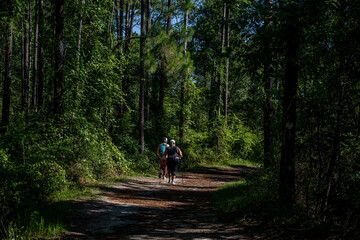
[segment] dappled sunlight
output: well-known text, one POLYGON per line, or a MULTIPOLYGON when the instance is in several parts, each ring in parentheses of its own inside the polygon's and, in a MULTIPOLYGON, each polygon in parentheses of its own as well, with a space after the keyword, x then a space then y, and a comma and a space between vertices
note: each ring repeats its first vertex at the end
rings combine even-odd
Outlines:
POLYGON ((212 193, 216 188, 227 182, 241 180, 248 170, 240 168, 226 169, 201 169, 180 173, 176 181, 176 185, 168 184, 167 180, 159 179, 155 177, 149 177, 133 178, 127 181, 100 187, 99 199, 77 201, 73 202, 74 215, 70 220, 71 232, 63 236, 66 239, 88 239, 92 238, 111 239, 202 239, 217 239, 221 238, 238 239, 252 239, 243 232, 243 228, 239 225, 226 222, 212 206, 210 201, 212 193))

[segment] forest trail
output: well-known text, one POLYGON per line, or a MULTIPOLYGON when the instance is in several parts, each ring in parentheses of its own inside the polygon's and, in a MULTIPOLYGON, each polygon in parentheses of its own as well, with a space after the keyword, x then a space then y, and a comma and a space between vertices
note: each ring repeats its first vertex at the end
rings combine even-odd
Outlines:
POLYGON ((97 199, 80 199, 71 203, 72 214, 69 218, 69 231, 61 239, 264 239, 264 236, 252 232, 259 232, 248 229, 257 227, 258 223, 243 225, 233 223, 226 214, 219 214, 211 205, 211 194, 218 187, 227 183, 243 179, 247 174, 256 169, 249 167, 237 167, 226 169, 207 168, 188 171, 183 173, 179 172, 176 181, 176 185, 171 185, 165 180, 153 177, 133 178, 125 182, 121 182, 107 186, 102 187, 97 199))

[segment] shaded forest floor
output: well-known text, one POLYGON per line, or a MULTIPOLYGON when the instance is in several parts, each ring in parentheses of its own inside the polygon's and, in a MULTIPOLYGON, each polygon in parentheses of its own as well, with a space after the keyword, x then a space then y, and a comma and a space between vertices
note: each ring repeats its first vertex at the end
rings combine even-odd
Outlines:
POLYGON ((235 217, 231 214, 218 213, 211 205, 211 195, 216 188, 227 183, 244 179, 248 173, 257 169, 243 166, 226 169, 206 168, 188 171, 183 173, 179 172, 176 181, 176 185, 171 185, 165 180, 153 177, 132 178, 129 180, 101 187, 96 199, 78 199, 70 203, 71 214, 67 220, 69 232, 63 235, 61 239, 308 239, 295 231, 281 229, 264 222, 253 219, 246 219, 242 221, 235 221, 235 217))

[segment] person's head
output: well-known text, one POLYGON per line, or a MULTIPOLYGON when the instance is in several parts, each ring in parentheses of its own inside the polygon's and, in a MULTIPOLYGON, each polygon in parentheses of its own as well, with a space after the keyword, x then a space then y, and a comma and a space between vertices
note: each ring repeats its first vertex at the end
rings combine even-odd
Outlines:
POLYGON ((163 143, 167 143, 168 141, 169 140, 165 137, 162 138, 163 143))
POLYGON ((175 140, 171 140, 170 143, 171 146, 175 146, 175 140))

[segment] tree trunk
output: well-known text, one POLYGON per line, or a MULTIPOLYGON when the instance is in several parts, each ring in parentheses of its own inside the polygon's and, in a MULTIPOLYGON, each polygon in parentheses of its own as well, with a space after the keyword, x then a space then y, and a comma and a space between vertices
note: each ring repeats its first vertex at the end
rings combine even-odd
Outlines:
POLYGON ((113 27, 113 19, 115 8, 115 4, 113 3, 112 5, 110 18, 108 24, 108 31, 110 43, 110 47, 112 50, 113 46, 113 33, 112 35, 113 27))
MULTIPOLYGON (((159 63, 160 71, 160 83, 159 102, 159 108, 160 114, 159 112, 160 119, 162 119, 164 112, 163 106, 164 106, 165 91, 167 84, 167 64, 166 59, 160 59, 160 65, 159 63)), ((166 29, 166 34, 169 35, 170 35, 171 29, 171 14, 172 0, 168 0, 168 12, 166 18, 167 22, 166 29)))
POLYGON ((8 29, 5 47, 5 75, 3 89, 3 93, 2 114, 2 125, 4 126, 8 125, 9 121, 10 113, 11 87, 10 89, 11 83, 11 70, 12 66, 13 48, 13 33, 12 12, 12 4, 10 0, 7 1, 8 12, 9 10, 10 19, 8 25, 8 29))
POLYGON ((150 37, 151 33, 151 10, 152 4, 151 0, 147 0, 146 3, 146 35, 147 39, 150 37))
POLYGON ((169 35, 171 30, 171 20, 172 16, 171 12, 172 4, 172 0, 168 0, 168 9, 167 18, 167 22, 166 31, 167 35, 169 35))
POLYGON ((226 20, 227 4, 225 3, 223 3, 222 22, 221 41, 221 54, 220 67, 219 65, 220 71, 218 71, 218 78, 217 93, 218 95, 216 99, 217 99, 217 112, 218 116, 220 116, 222 111, 222 100, 223 76, 223 70, 222 72, 223 66, 223 58, 225 51, 225 44, 226 26, 225 22, 226 20))
POLYGON ((226 16, 225 35, 225 45, 227 50, 226 53, 225 73, 224 90, 224 101, 223 99, 224 105, 224 113, 225 119, 227 119, 228 111, 228 91, 229 69, 229 56, 228 52, 230 45, 230 25, 229 21, 230 17, 230 8, 231 7, 227 6, 226 11, 226 16))
POLYGON ((144 152, 144 144, 145 146, 144 139, 144 109, 145 81, 145 44, 146 38, 145 34, 146 12, 146 0, 141 0, 141 25, 140 52, 140 86, 139 107, 139 126, 140 148, 140 153, 143 154, 144 152))
POLYGON ((27 112, 29 112, 31 105, 31 94, 30 90, 31 76, 32 63, 31 58, 32 46, 31 42, 32 38, 32 27, 31 29, 32 23, 32 13, 31 0, 28 0, 28 10, 29 20, 28 24, 29 28, 28 33, 28 56, 28 66, 27 85, 27 104, 26 109, 27 107, 27 112))
POLYGON ((115 0, 115 4, 117 5, 116 15, 117 33, 117 38, 118 44, 119 50, 118 48, 119 55, 121 55, 123 51, 123 37, 124 19, 123 17, 124 13, 123 8, 124 4, 124 0, 115 0), (116 3, 118 2, 119 4, 116 3))
MULTIPOLYGON (((186 117, 184 112, 185 98, 185 85, 187 77, 187 73, 185 71, 184 77, 181 82, 180 104, 180 108, 179 125, 179 138, 180 142, 183 142, 184 140, 184 131, 185 119, 186 117)), ((188 23, 189 13, 188 9, 185 10, 184 23, 185 27, 184 46, 184 56, 186 59, 187 51, 187 35, 188 23)), ((188 7, 186 6, 185 6, 186 8, 188 7)))
POLYGON ((30 78, 30 28, 30 24, 31 2, 32 1, 28 0, 26 10, 24 25, 24 31, 23 52, 23 70, 22 89, 22 93, 21 104, 22 108, 24 111, 28 111, 29 98, 30 78))
POLYGON ((333 176, 334 170, 337 160, 339 156, 339 150, 340 140, 341 128, 340 128, 342 120, 343 94, 344 96, 344 86, 340 86, 339 89, 339 96, 338 103, 337 118, 335 124, 336 124, 331 148, 331 155, 329 163, 327 168, 325 180, 327 185, 326 192, 324 196, 323 206, 321 211, 322 217, 322 221, 326 223, 326 213, 328 209, 328 204, 330 197, 332 189, 333 181, 333 176))
POLYGON ((151 99, 151 103, 152 103, 150 107, 151 107, 151 111, 156 114, 157 114, 159 103, 158 101, 159 97, 158 95, 160 91, 158 89, 160 85, 159 82, 159 78, 157 77, 159 74, 159 68, 157 68, 155 73, 155 77, 152 78, 152 86, 151 99))
POLYGON ((55 69, 54 90, 54 94, 53 111, 54 115, 59 114, 63 112, 62 99, 64 88, 64 0, 56 0, 55 5, 55 44, 56 44, 55 49, 55 69))
MULTIPOLYGON (((145 114, 145 121, 149 121, 150 119, 150 75, 147 71, 146 76, 146 83, 145 88, 146 86, 145 93, 146 91, 145 100, 146 105, 145 114)), ((148 42, 151 35, 151 0, 147 0, 147 4, 146 21, 146 36, 148 42)))
POLYGON ((164 118, 163 117, 164 112, 163 107, 164 105, 165 91, 167 83, 166 70, 164 59, 161 59, 159 65, 160 69, 159 74, 160 72, 160 77, 159 96, 159 104, 158 109, 159 113, 158 114, 160 119, 164 118))
POLYGON ((297 14, 295 11, 297 8, 295 5, 292 9, 288 9, 288 16, 286 20, 286 43, 285 68, 283 114, 283 132, 279 182, 279 198, 282 204, 290 209, 295 201, 295 161, 296 117, 296 95, 298 87, 298 53, 300 33, 299 32, 299 22, 297 14))
MULTIPOLYGON (((210 88, 210 96, 209 94, 210 99, 209 104, 210 104, 209 113, 209 121, 210 123, 213 121, 216 114, 215 113, 217 109, 216 107, 217 103, 217 95, 216 93, 217 89, 216 85, 217 83, 217 79, 218 71, 216 66, 216 62, 213 62, 213 68, 211 77, 210 88)), ((212 128, 213 126, 211 125, 210 127, 212 128)))
MULTIPOLYGON (((134 4, 130 5, 129 1, 126 1, 126 5, 125 22, 125 41, 124 48, 125 56, 127 56, 130 50, 130 45, 131 41, 130 39, 132 36, 132 32, 134 17, 134 4), (132 9, 132 13, 131 15, 131 11, 130 6, 132 9)), ((122 91, 124 95, 123 97, 123 101, 121 104, 120 109, 120 113, 122 116, 125 112, 126 108, 125 109, 125 104, 128 100, 127 93, 128 95, 128 85, 127 81, 129 81, 129 79, 122 78, 122 91)))
MULTIPOLYGON (((124 0, 115 0, 116 12, 116 28, 117 32, 118 52, 119 58, 120 60, 123 52, 123 28, 124 28, 123 24, 124 18, 123 19, 124 14, 123 9, 124 4, 124 0)), ((124 112, 124 102, 120 102, 122 103, 117 104, 117 113, 118 117, 122 117, 124 112)), ((124 79, 122 79, 122 86, 124 82, 124 79)), ((121 68, 122 63, 121 62, 119 67, 121 68)), ((119 78, 121 78, 120 73, 119 74, 119 78)))
MULTIPOLYGON (((86 0, 82 0, 82 7, 80 15, 79 25, 78 30, 78 35, 77 52, 77 68, 79 71, 80 64, 81 48, 82 33, 83 17, 84 8, 86 3, 86 0)), ((78 90, 78 85, 77 88, 78 90)))
MULTIPOLYGON (((216 98, 217 102, 216 103, 217 109, 216 113, 217 111, 217 116, 219 116, 221 115, 222 105, 222 74, 221 69, 220 71, 216 71, 218 72, 218 76, 217 81, 218 79, 217 86, 217 94, 216 98)), ((219 67, 222 68, 222 66, 219 67)))
POLYGON ((144 117, 145 121, 149 121, 150 119, 150 103, 151 99, 150 88, 150 75, 147 71, 146 76, 145 93, 145 100, 144 98, 145 106, 145 115, 144 117))
MULTIPOLYGON (((345 87, 344 81, 345 75, 344 67, 345 63, 345 56, 343 48, 346 43, 343 39, 343 36, 339 34, 336 44, 339 54, 339 79, 336 85, 338 100, 337 98, 338 107, 336 115, 335 128, 333 135, 331 150, 331 156, 328 165, 326 173, 325 179, 327 186, 326 192, 324 196, 322 211, 322 221, 325 222, 327 221, 326 217, 328 208, 328 202, 329 202, 333 186, 333 177, 334 171, 339 155, 340 140, 341 133, 341 129, 343 114, 344 89, 345 87)), ((338 29, 343 29, 345 23, 343 19, 345 14, 344 12, 346 8, 345 1, 340 1, 339 14, 340 16, 338 24, 338 29)))
POLYGON ((25 72, 25 28, 26 24, 24 20, 26 19, 21 19, 21 28, 22 32, 21 39, 21 105, 23 109, 24 101, 24 94, 25 72))
POLYGON ((134 20, 135 12, 135 4, 132 4, 131 14, 130 21, 129 36, 129 47, 131 47, 131 41, 133 40, 131 40, 133 33, 134 20))
POLYGON ((43 6, 43 0, 38 0, 38 4, 39 4, 38 8, 39 20, 39 44, 38 49, 39 53, 38 54, 38 81, 37 98, 38 106, 41 107, 43 106, 43 99, 44 79, 44 40, 43 31, 44 27, 43 6))
MULTIPOLYGON (((82 8, 80 13, 80 17, 78 30, 78 34, 77 51, 77 65, 76 67, 78 72, 80 69, 80 65, 81 49, 82 31, 83 19, 83 15, 84 9, 86 2, 86 0, 82 0, 82 8)), ((78 96, 79 86, 78 82, 75 83, 76 85, 75 99, 77 102, 78 96)))
POLYGON ((265 16, 265 24, 264 24, 266 35, 265 34, 264 45, 265 60, 264 67, 264 89, 265 95, 264 110, 263 108, 264 114, 264 120, 263 124, 264 132, 264 168, 270 168, 273 162, 272 149, 272 135, 271 128, 273 120, 273 114, 274 112, 272 99, 271 94, 273 86, 273 78, 271 73, 272 65, 272 55, 273 57, 271 38, 267 37, 271 27, 272 27, 272 22, 271 18, 272 12, 271 7, 272 9, 272 0, 265 0, 265 5, 269 6, 267 13, 265 16))
POLYGON ((37 101, 38 93, 37 95, 38 85, 38 74, 39 76, 38 69, 38 56, 39 50, 38 52, 39 40, 39 6, 38 2, 40 2, 38 0, 36 1, 35 12, 35 25, 34 44, 34 55, 33 74, 33 86, 32 105, 36 110, 38 103, 38 99, 37 101))
POLYGON ((126 1, 125 8, 126 8, 125 17, 125 44, 124 49, 125 47, 125 54, 128 50, 128 40, 129 36, 130 22, 130 6, 129 1, 126 1))

